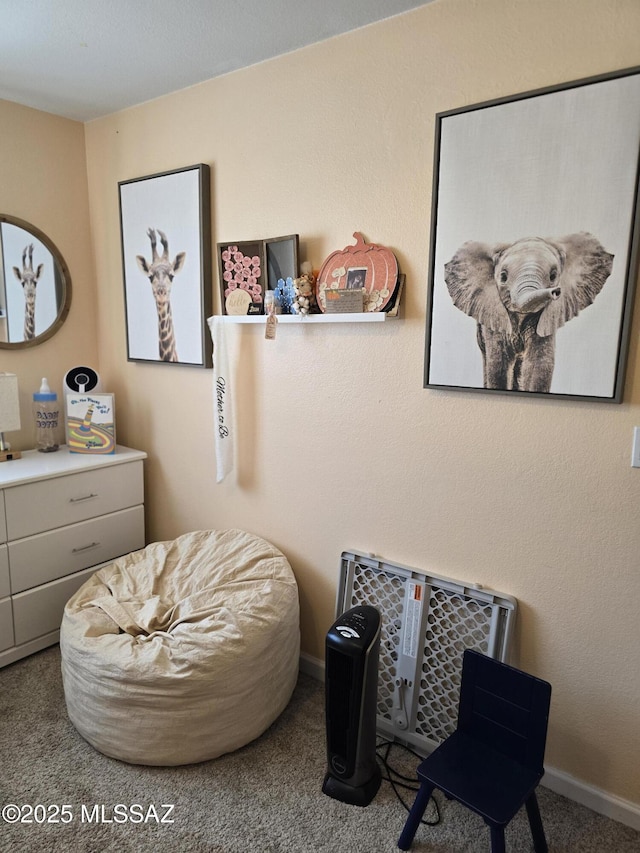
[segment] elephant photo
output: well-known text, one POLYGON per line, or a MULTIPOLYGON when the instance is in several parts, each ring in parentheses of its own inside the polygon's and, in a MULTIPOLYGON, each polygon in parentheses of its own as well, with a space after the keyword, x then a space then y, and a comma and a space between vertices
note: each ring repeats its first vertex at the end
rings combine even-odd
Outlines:
POLYGON ((592 303, 611 274, 613 257, 591 233, 581 232, 557 239, 523 238, 515 242, 491 245, 472 241, 464 243, 445 266, 445 282, 454 306, 477 321, 477 341, 482 355, 484 387, 488 389, 535 392, 549 392, 554 371, 556 330, 592 303))

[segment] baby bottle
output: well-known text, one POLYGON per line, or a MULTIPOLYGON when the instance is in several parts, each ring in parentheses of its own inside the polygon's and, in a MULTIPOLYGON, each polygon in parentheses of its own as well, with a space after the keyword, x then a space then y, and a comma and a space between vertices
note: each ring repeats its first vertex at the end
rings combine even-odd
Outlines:
POLYGON ((58 450, 57 434, 58 430, 59 408, 56 393, 51 391, 47 379, 43 377, 39 391, 33 394, 33 406, 35 426, 35 442, 37 451, 50 452, 58 450))

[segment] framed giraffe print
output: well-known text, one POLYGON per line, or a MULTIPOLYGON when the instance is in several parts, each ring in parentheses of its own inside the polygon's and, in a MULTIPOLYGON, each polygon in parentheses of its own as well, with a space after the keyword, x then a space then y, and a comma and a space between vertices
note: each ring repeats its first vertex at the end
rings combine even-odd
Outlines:
POLYGON ((120 216, 128 360, 197 366, 207 368, 212 366, 211 338, 207 333, 206 319, 212 312, 210 225, 210 168, 205 163, 119 182, 120 216))

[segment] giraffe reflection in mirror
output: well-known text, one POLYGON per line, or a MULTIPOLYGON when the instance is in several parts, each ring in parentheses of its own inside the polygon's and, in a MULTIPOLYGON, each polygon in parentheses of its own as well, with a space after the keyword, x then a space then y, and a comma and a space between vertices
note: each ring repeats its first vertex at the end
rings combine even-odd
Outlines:
POLYGON ((25 307, 24 330, 23 337, 25 341, 35 339, 35 312, 36 288, 44 268, 44 264, 39 264, 35 272, 33 268, 33 253, 34 247, 31 243, 23 249, 22 258, 22 270, 14 265, 13 270, 16 277, 22 286, 25 299, 25 307))
POLYGON ((163 231, 157 230, 163 249, 162 255, 158 254, 157 248, 156 231, 150 227, 147 231, 151 244, 152 256, 150 264, 142 255, 136 256, 137 263, 142 272, 146 275, 151 283, 153 296, 156 304, 158 319, 158 331, 159 357, 161 361, 178 362, 170 299, 171 288, 174 277, 184 266, 186 253, 182 252, 177 254, 172 263, 169 259, 168 239, 163 231))

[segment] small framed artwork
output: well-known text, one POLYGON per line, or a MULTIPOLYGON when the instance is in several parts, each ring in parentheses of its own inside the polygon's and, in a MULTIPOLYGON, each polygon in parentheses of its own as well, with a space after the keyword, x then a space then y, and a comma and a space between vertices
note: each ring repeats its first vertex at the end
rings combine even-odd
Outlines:
POLYGON ((440 113, 436 117, 434 177, 424 375, 424 387, 605 402, 621 402, 638 263, 639 234, 640 68, 634 68, 440 113))
POLYGON ((299 235, 298 234, 264 240, 217 243, 218 263, 222 309, 224 314, 243 315, 264 313, 264 294, 266 290, 276 290, 279 280, 293 279, 298 276, 299 235))
POLYGON ((205 163, 121 182, 119 190, 128 359, 132 361, 156 362, 211 367, 211 339, 207 333, 206 320, 212 310, 210 229, 210 169, 205 163))
POLYGON ((65 412, 67 445, 71 453, 98 454, 114 454, 116 446, 114 395, 109 393, 89 394, 72 394, 65 394, 65 412))
POLYGON ((299 234, 265 240, 265 253, 267 264, 267 285, 269 290, 275 290, 279 280, 285 281, 289 278, 293 279, 298 278, 299 234))
POLYGON ((234 242, 218 243, 218 264, 222 303, 225 314, 236 315, 264 314, 264 294, 266 280, 264 246, 263 241, 238 241, 234 242))

